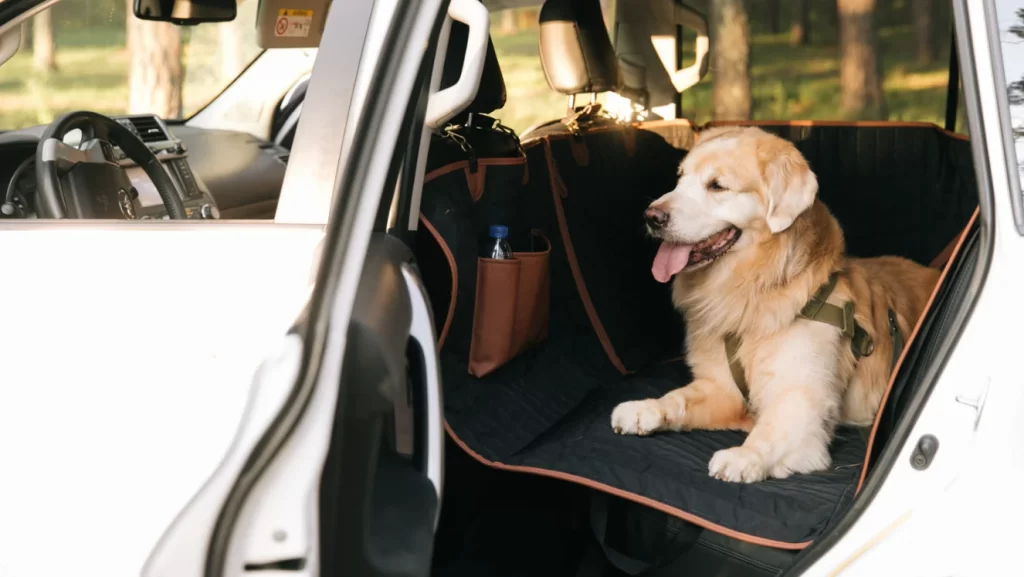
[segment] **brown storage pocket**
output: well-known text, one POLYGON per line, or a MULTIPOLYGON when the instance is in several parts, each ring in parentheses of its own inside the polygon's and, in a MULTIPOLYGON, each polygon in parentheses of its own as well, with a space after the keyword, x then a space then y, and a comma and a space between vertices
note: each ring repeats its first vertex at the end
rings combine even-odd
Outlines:
POLYGON ((509 260, 478 259, 474 315, 468 372, 477 377, 485 376, 546 338, 548 330, 550 291, 549 264, 550 244, 547 238, 538 231, 533 231, 533 239, 545 249, 534 252, 514 252, 514 258, 509 260))

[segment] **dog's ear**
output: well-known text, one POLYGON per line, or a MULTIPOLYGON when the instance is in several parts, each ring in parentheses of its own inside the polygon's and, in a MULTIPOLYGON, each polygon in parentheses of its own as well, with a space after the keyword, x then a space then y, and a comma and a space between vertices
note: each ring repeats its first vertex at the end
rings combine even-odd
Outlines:
POLYGON ((787 142, 783 145, 772 147, 764 166, 763 176, 767 188, 766 192, 768 207, 766 218, 769 230, 774 234, 787 230, 798 216, 813 205, 818 189, 817 179, 804 158, 794 146, 787 142))

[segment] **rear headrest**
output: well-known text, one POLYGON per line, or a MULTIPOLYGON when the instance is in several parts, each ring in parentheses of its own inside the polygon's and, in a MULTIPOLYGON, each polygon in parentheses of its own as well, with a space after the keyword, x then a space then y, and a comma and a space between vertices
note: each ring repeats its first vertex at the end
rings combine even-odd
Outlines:
POLYGON ((622 86, 622 78, 617 58, 604 21, 599 0, 547 0, 540 13, 539 44, 542 66, 550 88, 567 95, 616 91, 622 86))
MULTIPOLYGON (((503 107, 506 101, 506 87, 491 38, 489 38, 480 84, 475 98, 466 108, 450 121, 457 124, 469 113, 487 114, 503 107)), ((454 85, 459 79, 467 45, 469 28, 461 22, 453 21, 452 23, 442 75, 440 90, 454 85)))

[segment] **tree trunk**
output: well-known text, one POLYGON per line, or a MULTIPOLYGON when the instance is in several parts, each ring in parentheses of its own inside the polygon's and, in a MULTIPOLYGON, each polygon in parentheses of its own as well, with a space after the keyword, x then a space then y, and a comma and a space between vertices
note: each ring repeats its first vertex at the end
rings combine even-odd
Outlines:
POLYGON ((182 112, 182 84, 183 78, 181 37, 180 28, 173 24, 136 19, 129 8, 127 19, 127 40, 131 61, 129 72, 129 95, 128 112, 134 114, 149 113, 158 115, 163 118, 174 119, 179 118, 182 112))
POLYGON ((772 34, 777 34, 781 32, 781 0, 769 0, 767 3, 767 9, 769 12, 769 18, 770 30, 772 34))
POLYGON ((880 76, 878 70, 873 19, 875 4, 874 0, 838 0, 838 7, 840 46, 840 87, 841 91, 840 104, 843 111, 848 115, 855 117, 871 117, 879 119, 887 118, 880 76))
POLYGON ((499 32, 500 35, 508 35, 515 34, 518 30, 516 14, 513 9, 504 9, 501 13, 499 32))
POLYGON ((926 66, 932 63, 935 57, 932 28, 932 19, 933 2, 929 0, 912 0, 913 19, 916 49, 916 58, 918 65, 926 66))
POLYGON ((715 47, 711 54, 713 116, 715 120, 746 120, 751 118, 752 102, 750 80, 750 63, 749 24, 744 0, 718 0, 711 3, 710 18, 711 45, 715 47))
POLYGON ((518 22, 517 27, 517 31, 530 30, 536 28, 538 23, 538 13, 535 9, 525 8, 521 8, 517 10, 517 18, 518 22))
POLYGON ((238 76, 245 64, 243 61, 242 48, 244 36, 243 24, 239 17, 232 21, 218 24, 218 40, 220 47, 221 58, 220 67, 220 83, 225 86, 238 76))
POLYGON ((797 0, 796 7, 790 29, 790 46, 808 45, 810 41, 810 0, 797 0))
POLYGON ((48 74, 56 70, 54 33, 52 22, 52 14, 50 9, 46 9, 33 17, 33 61, 35 69, 48 74))

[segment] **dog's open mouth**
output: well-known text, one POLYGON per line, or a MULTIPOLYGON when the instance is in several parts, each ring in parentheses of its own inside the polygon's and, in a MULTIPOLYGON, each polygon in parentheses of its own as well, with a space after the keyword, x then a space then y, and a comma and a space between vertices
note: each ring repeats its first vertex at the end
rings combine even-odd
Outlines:
POLYGON ((735 243, 741 235, 740 229, 731 226, 694 244, 681 244, 665 241, 660 245, 652 267, 652 273, 657 281, 665 283, 688 266, 706 265, 725 254, 735 243))

